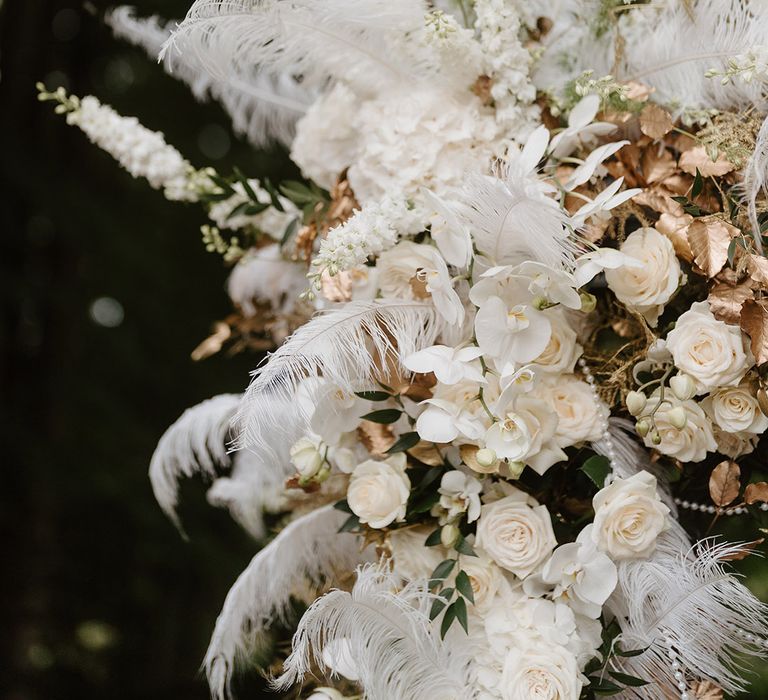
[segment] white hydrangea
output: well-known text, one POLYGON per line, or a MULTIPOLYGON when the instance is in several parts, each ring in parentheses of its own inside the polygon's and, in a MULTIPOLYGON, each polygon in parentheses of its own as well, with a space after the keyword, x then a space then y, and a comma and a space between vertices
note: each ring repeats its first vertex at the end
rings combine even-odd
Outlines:
POLYGON ((531 80, 530 73, 532 57, 521 41, 521 15, 516 0, 476 0, 474 7, 477 19, 475 25, 478 32, 485 62, 484 71, 492 80, 491 94, 496 108, 496 121, 503 127, 507 136, 518 140, 528 135, 536 125, 538 118, 538 109, 533 103, 536 97, 536 89, 531 80))
POLYGON ((397 242, 399 233, 405 235, 415 233, 423 227, 419 212, 410 209, 404 200, 387 197, 380 202, 366 205, 343 224, 330 230, 327 236, 321 243, 319 253, 313 261, 314 271, 312 276, 319 278, 323 272, 333 275, 345 270, 349 270, 365 263, 369 257, 378 255, 392 247, 397 242))
POLYGON ((260 213, 255 215, 240 213, 230 217, 231 212, 237 207, 250 201, 242 184, 238 182, 232 186, 236 193, 225 200, 213 203, 208 210, 209 217, 219 229, 239 230, 251 226, 276 239, 280 240, 289 224, 299 216, 298 208, 290 200, 281 196, 279 200, 284 210, 283 213, 271 205, 271 198, 268 192, 262 188, 258 179, 249 179, 248 183, 260 203, 270 205, 260 213))
POLYGON ((92 142, 115 158, 133 177, 145 177, 153 188, 163 190, 167 199, 193 201, 197 199, 197 190, 190 186, 190 180, 195 173, 194 169, 175 148, 167 144, 162 133, 149 130, 140 124, 136 117, 123 117, 109 106, 101 104, 94 96, 86 96, 80 101, 79 108, 67 114, 67 122, 80 128, 92 142))

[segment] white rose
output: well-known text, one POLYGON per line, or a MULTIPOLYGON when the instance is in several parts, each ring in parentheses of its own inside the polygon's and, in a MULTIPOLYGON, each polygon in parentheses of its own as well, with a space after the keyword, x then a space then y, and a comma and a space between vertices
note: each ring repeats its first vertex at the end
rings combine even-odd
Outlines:
POLYGON ((462 558, 461 568, 468 576, 472 588, 474 600, 474 609, 481 614, 485 614, 491 610, 497 595, 509 592, 510 587, 502 570, 480 550, 477 557, 466 557, 462 558))
MULTIPOLYGON (((706 458, 707 452, 714 452, 717 448, 711 423, 699 404, 695 400, 680 401, 667 395, 663 406, 653 415, 661 441, 658 445, 652 442, 653 430, 644 437, 644 445, 684 462, 699 462, 706 458), (679 406, 685 411, 686 421, 683 428, 678 428, 670 421, 668 410, 679 406)), ((650 413, 655 409, 659 399, 658 395, 653 395, 646 405, 645 412, 650 413)))
POLYGON ((715 390, 701 402, 701 406, 712 421, 724 431, 730 433, 736 433, 745 432, 755 434, 762 434, 768 427, 768 418, 762 412, 749 383, 743 383, 735 387, 724 387, 715 390))
POLYGON ((715 425, 713 431, 717 446, 718 452, 733 459, 746 455, 754 451, 759 438, 760 437, 752 433, 744 432, 732 433, 724 431, 715 425))
POLYGON ((568 322, 564 314, 556 309, 552 309, 547 313, 551 326, 551 335, 545 349, 534 361, 544 372, 556 374, 567 372, 572 372, 578 358, 582 354, 583 348, 577 342, 577 334, 568 322))
POLYGON ((515 489, 511 495, 483 506, 477 528, 476 543, 501 567, 513 573, 520 578, 524 578, 539 566, 551 553, 557 542, 553 532, 550 516, 546 507, 541 505, 521 491, 515 489))
POLYGON ((752 364, 752 359, 745 350, 742 331, 737 327, 714 318, 707 301, 695 303, 684 313, 678 319, 673 330, 668 333, 666 341, 667 348, 672 355, 675 366, 693 379, 697 387, 697 393, 701 394, 718 386, 736 386, 752 364))
POLYGON ((623 265, 614 269, 606 269, 605 275, 608 285, 618 299, 630 309, 642 314, 651 325, 655 327, 663 307, 673 296, 681 281, 681 268, 670 240, 653 228, 643 228, 631 233, 619 248, 622 253, 643 263, 640 267, 623 265))
POLYGON ((406 460, 404 453, 398 453, 385 461, 367 460, 356 467, 352 474, 347 493, 347 500, 351 509, 359 518, 361 523, 366 524, 373 528, 383 528, 395 521, 403 521, 406 513, 406 505, 410 492, 410 481, 405 472, 406 460))
POLYGON ((624 479, 617 478, 613 483, 599 491, 592 500, 595 513, 594 524, 590 534, 595 545, 615 560, 637 559, 646 558, 655 551, 657 536, 668 527, 669 508, 661 502, 656 489, 656 478, 648 472, 641 471, 631 477, 624 479))
POLYGON ((393 530, 388 533, 387 538, 394 563, 394 568, 397 573, 407 579, 412 580, 423 578, 428 578, 440 562, 446 558, 444 549, 440 546, 429 547, 425 546, 425 541, 434 528, 429 526, 419 526, 414 528, 409 527, 393 530))
POLYGON ((558 417, 554 438, 560 448, 568 447, 582 442, 599 440, 603 433, 602 405, 598 403, 591 387, 574 375, 559 376, 538 388, 538 393, 551 407, 558 417))
POLYGON ((312 439, 308 437, 303 437, 296 442, 290 449, 290 458, 300 475, 306 478, 310 478, 316 475, 324 463, 323 448, 322 442, 318 439, 312 439))
POLYGON ((501 693, 502 700, 578 700, 582 687, 581 676, 575 656, 562 646, 540 643, 523 649, 514 649, 507 654, 502 676, 501 693))

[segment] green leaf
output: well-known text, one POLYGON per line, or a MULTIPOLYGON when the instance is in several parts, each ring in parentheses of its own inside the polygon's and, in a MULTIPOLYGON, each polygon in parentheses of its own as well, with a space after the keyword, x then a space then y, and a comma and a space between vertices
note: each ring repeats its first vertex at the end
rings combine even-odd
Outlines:
POLYGON ((224 194, 228 197, 235 193, 235 191, 230 183, 219 175, 211 175, 210 178, 218 187, 224 191, 224 194))
POLYGON ((592 657, 586 665, 583 672, 587 675, 599 669, 603 666, 603 661, 601 657, 596 656, 592 657))
POLYGON ((310 202, 314 202, 323 199, 301 182, 288 180, 280 184, 279 189, 282 194, 297 205, 302 205, 310 202))
POLYGON ((457 560, 455 559, 446 559, 436 566, 430 577, 431 580, 444 580, 451 572, 456 564, 457 560))
POLYGON ((470 556, 478 556, 475 551, 472 547, 466 540, 463 536, 460 536, 456 543, 454 545, 454 549, 460 553, 470 556))
POLYGON ((242 185, 247 195, 251 200, 253 202, 259 202, 258 197, 245 176, 239 169, 240 168, 234 167, 233 171, 238 180, 242 185))
POLYGON ((441 625, 441 629, 440 634, 443 639, 453 622, 456 618, 455 602, 446 609, 441 625))
POLYGON ((285 246, 296 233, 299 227, 299 219, 295 218, 288 224, 284 232, 280 242, 281 247, 285 246))
POLYGON ((402 411, 398 409, 382 409, 367 414, 361 417, 362 419, 381 424, 390 424, 396 422, 402 414, 402 411))
POLYGON ((609 670, 609 674, 617 681, 629 687, 641 687, 647 685, 648 682, 640 678, 635 677, 631 675, 615 671, 609 670))
POLYGON ((335 502, 334 505, 334 509, 351 514, 353 513, 346 499, 335 502))
POLYGON ((641 655, 647 651, 649 647, 645 647, 645 648, 629 650, 621 650, 617 648, 615 650, 615 654, 621 657, 628 658, 635 657, 641 655))
POLYGON ((474 594, 469 577, 465 571, 461 570, 457 574, 455 583, 456 587, 460 594, 474 604, 474 594))
POLYGON ((606 679, 602 679, 595 677, 589 677, 590 682, 589 689, 597 695, 606 696, 617 694, 623 689, 619 686, 606 679))
POLYGON ((691 191, 691 199, 696 199, 703 189, 703 180, 698 168, 696 168, 696 172, 691 191))
POLYGON ((601 455, 594 455, 585 461, 580 470, 586 474, 600 490, 604 487, 606 478, 610 472, 611 468, 609 459, 601 455))
POLYGON ((226 218, 229 219, 241 214, 250 206, 250 202, 242 202, 234 207, 229 213, 226 218))
POLYGON ((384 401, 390 398, 391 394, 381 391, 363 391, 359 392, 355 392, 355 395, 365 400, 377 402, 380 401, 384 401))
POLYGON ((259 214, 268 209, 270 205, 265 203, 258 203, 254 204, 248 204, 244 210, 244 214, 248 216, 255 216, 259 214))
POLYGON ((340 528, 338 532, 347 532, 352 531, 358 529, 360 525, 360 521, 357 515, 352 514, 349 517, 340 528))
POLYGON ((447 602, 439 598, 438 598, 433 601, 430 611, 429 616, 430 621, 434 620, 446 606, 447 602))
POLYGON ((419 489, 424 489, 432 483, 439 477, 443 474, 443 469, 440 467, 432 467, 425 473, 418 486, 419 489))
POLYGON ((414 514, 428 512, 439 500, 440 494, 436 492, 431 492, 419 498, 409 509, 409 513, 414 514))
POLYGON ((456 617, 464 629, 466 634, 468 631, 467 608, 464 598, 458 598, 453 604, 456 609, 456 617))
POLYGON ((441 528, 436 528, 427 538, 424 543, 424 546, 429 547, 436 546, 441 543, 441 528))
POLYGON ((392 454, 406 451, 416 445, 420 439, 417 432, 409 432, 401 435, 397 441, 388 449, 386 451, 387 454, 392 454))
POLYGON ((267 192, 270 196, 273 205, 279 212, 284 212, 285 210, 279 199, 279 194, 269 179, 265 178, 262 185, 267 192))

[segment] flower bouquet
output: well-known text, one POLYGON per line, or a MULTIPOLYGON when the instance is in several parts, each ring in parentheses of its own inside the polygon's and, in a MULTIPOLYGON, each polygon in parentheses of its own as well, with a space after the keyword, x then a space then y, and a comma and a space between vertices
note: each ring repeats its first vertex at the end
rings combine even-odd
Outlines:
POLYGON ((116 34, 144 47, 204 99, 217 98, 256 146, 271 138, 286 145, 305 180, 279 183, 193 166, 160 135, 89 97, 80 100, 59 90, 39 94, 136 177, 144 177, 171 200, 200 203, 211 221, 202 228, 204 244, 233 267, 227 288, 236 308, 195 351, 196 359, 221 351, 277 349, 256 369, 245 395, 221 395, 188 410, 162 437, 149 469, 158 503, 176 522, 177 481, 198 472, 210 479, 209 501, 225 507, 256 538, 270 537, 226 596, 204 663, 214 697, 226 697, 237 666, 256 661, 279 693, 311 698, 569 700, 607 696, 659 699, 719 698, 746 688, 748 665, 768 651, 768 610, 727 567, 759 546, 768 508, 764 433, 768 427, 768 260, 764 255, 768 145, 768 6, 756 0, 612 0, 420 2, 416 0, 197 0, 177 27, 118 8, 105 17, 116 34), (739 542, 711 535, 726 521, 739 542))

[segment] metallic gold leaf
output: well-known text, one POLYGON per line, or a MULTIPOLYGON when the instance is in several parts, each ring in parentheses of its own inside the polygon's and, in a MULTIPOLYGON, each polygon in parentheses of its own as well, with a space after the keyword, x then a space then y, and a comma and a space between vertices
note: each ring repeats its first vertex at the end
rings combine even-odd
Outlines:
POLYGON ((720 557, 720 561, 739 561, 750 555, 758 546, 764 542, 764 538, 759 539, 741 544, 739 550, 727 556, 720 557))
POLYGON ((671 131, 674 125, 671 117, 669 113, 661 107, 652 103, 648 103, 643 109, 640 114, 640 128, 643 133, 655 140, 662 138, 671 131))
POLYGON ((466 444, 460 446, 460 453, 462 461, 472 470, 479 473, 494 473, 498 471, 499 465, 498 463, 489 467, 482 466, 477 460, 476 455, 479 449, 478 446, 466 444))
POLYGON ((768 311, 765 307, 764 303, 754 300, 749 299, 744 302, 741 310, 740 321, 741 329, 750 337, 751 345, 751 349, 757 365, 760 365, 768 361, 768 311))
POLYGON ((704 146, 697 146, 683 152, 679 160, 679 167, 685 172, 695 176, 697 168, 703 177, 718 176, 722 176, 734 170, 734 165, 727 160, 724 155, 720 154, 715 162, 711 159, 704 146))
POLYGON ((751 505, 757 502, 768 502, 768 482, 758 482, 747 485, 744 495, 744 499, 747 504, 751 505))
POLYGON ((641 162, 643 174, 646 181, 650 184, 656 182, 660 182, 674 174, 677 170, 675 160, 671 153, 667 150, 654 145, 651 145, 643 151, 641 162))
POLYGON ((693 217, 685 212, 680 215, 665 212, 661 214, 660 218, 656 224, 656 229, 665 235, 672 242, 676 255, 687 262, 693 262, 693 254, 688 239, 688 227, 693 221, 693 217))
POLYGON ((749 272, 751 278, 763 289, 768 291, 768 259, 760 255, 749 254, 747 260, 747 269, 749 272))
POLYGON ((370 454, 377 456, 384 456, 386 452, 395 442, 395 436, 390 426, 369 421, 363 419, 357 429, 358 437, 370 454))
POLYGON ((723 700, 724 695, 722 689, 711 681, 701 680, 691 684, 691 689, 696 700, 723 700))
POLYGON ((332 276, 324 269, 320 279, 322 297, 333 302, 342 302, 351 300, 352 296, 352 277, 350 271, 341 271, 332 276))
POLYGON ((746 300, 754 298, 754 291, 748 283, 736 284, 731 284, 727 282, 719 282, 711 290, 707 300, 715 317, 727 323, 738 325, 740 321, 741 308, 746 300))
POLYGON ((438 446, 434 443, 421 441, 407 451, 407 453, 424 464, 431 466, 442 466, 444 462, 442 455, 439 450, 438 446))
POLYGON ((738 234, 739 230, 719 219, 714 218, 696 219, 688 226, 687 237, 696 263, 710 278, 715 276, 723 267, 728 260, 728 250, 732 237, 738 234))
POLYGON ((756 393, 756 397, 760 408, 763 414, 768 417, 768 393, 766 389, 761 386, 756 393))
POLYGON ((191 353, 191 359, 196 362, 207 358, 221 351, 224 343, 229 340, 232 334, 231 328, 227 323, 219 321, 215 323, 213 333, 200 343, 191 353))
POLYGON ((732 461, 726 460, 717 465, 713 470, 710 476, 709 483, 709 491, 713 502, 720 507, 724 507, 730 504, 738 497, 740 489, 740 469, 737 463, 732 461))

